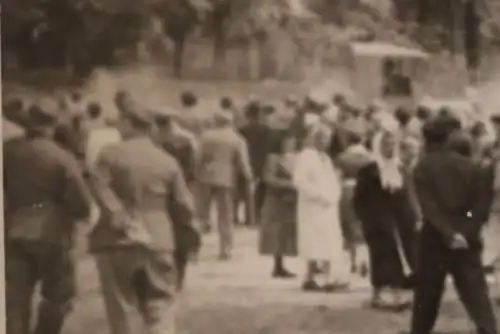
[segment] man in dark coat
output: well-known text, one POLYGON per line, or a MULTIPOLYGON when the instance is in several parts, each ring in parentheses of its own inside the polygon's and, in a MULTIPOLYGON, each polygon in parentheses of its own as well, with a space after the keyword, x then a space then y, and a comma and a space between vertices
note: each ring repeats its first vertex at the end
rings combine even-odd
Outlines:
POLYGON ((85 219, 89 215, 91 204, 90 192, 86 186, 79 166, 74 156, 59 147, 52 139, 56 122, 57 107, 55 101, 45 100, 31 107, 28 112, 29 125, 26 137, 16 138, 4 144, 4 178, 6 250, 6 290, 7 334, 35 334, 60 333, 66 316, 71 309, 71 303, 74 297, 74 273, 73 262, 71 258, 72 238, 76 222, 85 219), (41 283, 42 300, 39 305, 38 318, 35 331, 30 330, 30 317, 33 294, 37 283, 41 283))
POLYGON ((423 130, 426 147, 426 153, 415 169, 415 184, 424 219, 419 250, 419 260, 416 285, 411 334, 429 334, 434 326, 437 316, 447 274, 452 274, 457 291, 475 325, 479 334, 496 334, 497 330, 481 260, 482 244, 480 237, 480 231, 487 218, 491 201, 491 192, 486 184, 490 181, 485 176, 483 170, 468 157, 454 151, 448 146, 451 133, 454 128, 447 119, 438 116, 437 119, 427 124, 423 130))
POLYGON ((255 181, 255 195, 254 199, 256 223, 260 221, 259 216, 264 202, 265 190, 265 185, 262 179, 264 167, 268 156, 272 148, 272 144, 275 137, 273 134, 273 130, 266 124, 264 120, 270 113, 269 106, 261 105, 254 103, 249 105, 245 111, 246 117, 248 121, 247 125, 240 129, 240 133, 247 143, 249 153, 250 163, 255 181))
MULTIPOLYGON (((176 113, 173 110, 161 112, 155 112, 156 133, 154 137, 155 141, 169 154, 176 159, 182 171, 188 187, 193 191, 193 184, 195 181, 196 159, 195 154, 195 149, 187 138, 176 134, 174 130, 173 124, 176 113)), ((194 228, 191 216, 181 206, 176 203, 174 198, 169 198, 167 205, 168 211, 172 219, 176 248, 174 254, 174 258, 176 262, 179 291, 183 288, 184 279, 190 254, 198 252, 200 245, 198 230, 194 228)))

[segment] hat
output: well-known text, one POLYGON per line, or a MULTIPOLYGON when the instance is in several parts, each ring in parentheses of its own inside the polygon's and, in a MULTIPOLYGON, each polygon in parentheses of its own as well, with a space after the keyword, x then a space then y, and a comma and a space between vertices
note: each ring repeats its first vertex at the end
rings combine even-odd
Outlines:
POLYGON ((150 111, 150 112, 155 119, 167 119, 176 118, 179 116, 179 112, 176 110, 172 108, 161 108, 159 109, 154 109, 150 111))
POLYGON ((54 125, 57 123, 59 116, 59 106, 58 102, 54 99, 50 98, 40 98, 36 103, 32 105, 28 108, 27 113, 28 122, 30 126, 45 126, 54 125))
POLYGON ((154 117, 155 113, 150 109, 144 108, 143 106, 135 105, 134 105, 122 111, 122 117, 126 118, 144 126, 151 125, 154 119, 154 117))
POLYGON ((226 125, 233 124, 234 120, 234 116, 231 112, 225 111, 219 111, 214 114, 214 120, 217 124, 222 125, 226 125))
POLYGON ((491 122, 495 124, 500 124, 500 113, 496 113, 490 116, 490 118, 491 122))

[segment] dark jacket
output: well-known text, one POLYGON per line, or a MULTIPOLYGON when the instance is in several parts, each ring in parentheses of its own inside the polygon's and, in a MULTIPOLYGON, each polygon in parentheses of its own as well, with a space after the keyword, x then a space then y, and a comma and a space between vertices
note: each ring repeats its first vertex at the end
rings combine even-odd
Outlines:
POLYGON ((30 239, 55 244, 65 244, 70 241, 75 221, 86 218, 89 214, 91 202, 90 192, 83 179, 81 170, 75 158, 52 141, 41 137, 14 139, 4 144, 4 185, 6 238, 11 239, 30 239))
POLYGON ((425 223, 431 224, 442 234, 445 239, 451 239, 454 234, 459 233, 473 240, 478 237, 482 224, 487 221, 492 198, 492 190, 491 186, 492 174, 491 168, 483 168, 469 158, 443 147, 444 148, 435 148, 427 152, 415 168, 415 186, 425 223))

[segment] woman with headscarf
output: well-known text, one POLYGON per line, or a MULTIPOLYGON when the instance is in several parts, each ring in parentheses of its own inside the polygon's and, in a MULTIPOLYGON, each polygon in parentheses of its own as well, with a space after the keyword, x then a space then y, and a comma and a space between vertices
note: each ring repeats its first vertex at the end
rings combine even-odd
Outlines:
POLYGON ((294 182, 298 196, 298 243, 299 255, 308 261, 308 268, 303 287, 305 290, 318 291, 337 291, 348 287, 349 266, 348 258, 343 246, 343 240, 339 217, 339 204, 341 197, 341 187, 339 173, 335 168, 331 159, 326 151, 330 142, 331 134, 331 128, 321 123, 316 123, 309 130, 302 150, 297 157, 294 170, 294 182), (325 284, 320 284, 317 280, 317 263, 321 263, 326 280, 325 284))
POLYGON ((284 133, 276 142, 267 159, 263 175, 263 181, 266 185, 266 192, 261 215, 262 219, 260 227, 260 253, 264 255, 270 255, 274 256, 274 267, 272 275, 276 278, 291 278, 296 276, 285 268, 284 263, 284 256, 297 256, 297 250, 296 224, 297 218, 297 194, 292 180, 293 172, 297 154, 295 146, 294 138, 289 134, 284 133))
POLYGON ((408 279, 413 273, 414 253, 411 247, 404 247, 402 240, 406 239, 406 234, 402 233, 408 226, 415 225, 416 218, 410 202, 401 167, 397 134, 398 125, 387 120, 373 139, 372 150, 374 161, 361 169, 358 174, 354 197, 354 205, 356 213, 362 222, 363 230, 369 249, 371 282, 373 288, 372 307, 382 309, 397 310, 408 307, 408 303, 401 298, 401 290, 407 285, 408 279))

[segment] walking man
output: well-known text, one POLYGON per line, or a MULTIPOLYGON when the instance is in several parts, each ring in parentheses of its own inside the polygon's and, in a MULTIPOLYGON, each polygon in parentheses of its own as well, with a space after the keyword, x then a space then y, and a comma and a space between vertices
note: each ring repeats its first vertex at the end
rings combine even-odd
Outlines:
POLYGON ((56 334, 61 332, 66 315, 71 311, 74 294, 74 271, 71 257, 72 237, 76 222, 85 219, 89 214, 91 202, 90 193, 84 182, 81 170, 75 157, 58 146, 52 139, 56 127, 58 107, 56 101, 44 100, 28 109, 28 135, 11 140, 4 145, 4 177, 6 250, 6 278, 7 334, 56 334), (37 283, 41 283, 42 300, 39 304, 38 317, 34 333, 30 328, 32 299, 37 283))
POLYGON ((174 319, 174 303, 177 284, 174 256, 175 244, 172 223, 166 206, 170 196, 190 215, 193 211, 193 202, 178 163, 161 149, 154 144, 150 136, 151 118, 148 112, 141 110, 138 105, 120 110, 117 126, 124 141, 103 148, 97 161, 92 177, 92 182, 101 211, 101 217, 91 235, 91 249, 95 254, 109 322, 112 334, 170 334, 175 332, 174 319))
MULTIPOLYGON (((212 200, 215 199, 217 205, 218 219, 218 228, 220 236, 220 260, 229 260, 232 246, 232 229, 234 222, 234 193, 238 176, 242 175, 249 200, 252 196, 252 175, 247 144, 241 135, 236 132, 234 128, 232 115, 226 112, 218 112, 215 118, 215 128, 205 132, 200 139, 200 156, 199 169, 197 174, 200 185, 201 218, 205 228, 210 228, 210 212, 212 200)), ((253 223, 253 217, 250 217, 250 222, 253 223)))
POLYGON ((481 260, 482 243, 480 237, 481 228, 487 220, 491 193, 485 185, 483 171, 469 157, 459 154, 446 146, 452 130, 447 119, 439 117, 425 126, 423 131, 426 148, 425 155, 415 168, 415 185, 424 219, 421 237, 411 333, 416 334, 430 334, 434 326, 445 285, 445 279, 448 273, 452 275, 459 296, 476 327, 479 334, 497 334, 497 329, 481 260))

